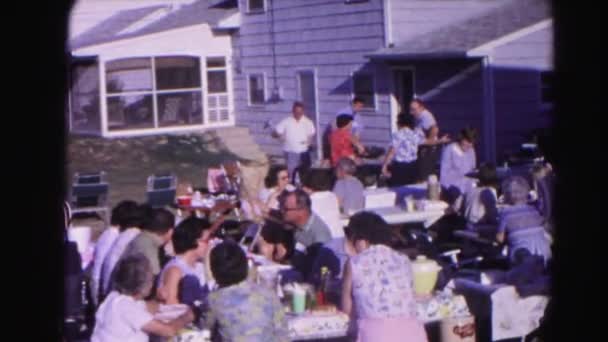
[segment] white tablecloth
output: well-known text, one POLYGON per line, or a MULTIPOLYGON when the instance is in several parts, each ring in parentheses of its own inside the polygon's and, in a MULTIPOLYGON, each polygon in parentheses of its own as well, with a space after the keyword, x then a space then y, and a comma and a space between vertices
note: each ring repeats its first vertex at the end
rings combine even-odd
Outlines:
POLYGON ((505 286, 493 292, 491 296, 492 304, 492 341, 525 336, 539 327, 541 318, 544 316, 545 309, 549 300, 548 296, 537 295, 521 298, 517 292, 514 286, 505 286))
MULTIPOLYGON (((424 210, 420 210, 409 212, 403 208, 398 206, 384 207, 369 209, 367 210, 374 212, 383 217, 386 222, 390 224, 400 224, 421 222, 427 228, 441 218, 445 214, 445 210, 448 206, 447 203, 440 201, 429 201, 430 205, 424 210)), ((342 217, 342 224, 347 225, 349 221, 349 217, 342 217)))
POLYGON ((301 340, 320 339, 340 337, 346 336, 349 328, 349 317, 340 311, 335 313, 323 313, 315 314, 307 313, 299 315, 288 314, 288 326, 289 336, 291 340, 301 340))

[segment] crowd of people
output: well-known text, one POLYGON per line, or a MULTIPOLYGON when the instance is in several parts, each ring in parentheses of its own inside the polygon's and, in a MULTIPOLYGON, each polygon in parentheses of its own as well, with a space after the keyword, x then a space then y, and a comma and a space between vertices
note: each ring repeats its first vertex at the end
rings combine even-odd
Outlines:
MULTIPOLYGON (((309 148, 316 132, 301 103, 294 103, 292 114, 276 126, 274 136, 283 141, 286 165, 271 166, 259 195, 244 198, 258 228, 250 246, 219 233, 224 217, 212 221, 194 216, 183 219, 178 218, 168 209, 154 208, 128 200, 120 202, 112 211, 110 224, 97 240, 90 278, 92 297, 96 310, 92 341, 98 342, 124 340, 137 341, 170 337, 190 323, 208 328, 223 341, 287 341, 286 316, 276 292, 250 280, 248 252, 256 253, 273 262, 293 266, 280 273, 282 283, 303 282, 319 285, 323 268, 329 270, 331 277, 329 298, 339 309, 353 317, 359 341, 398 341, 406 333, 409 341, 427 341, 424 325, 416 319, 411 265, 408 256, 395 248, 395 231, 377 214, 365 210, 364 185, 355 175, 365 149, 361 142, 362 125, 356 117, 364 102, 356 97, 351 106, 339 112, 326 130, 324 140, 330 145, 326 155, 335 173, 335 180, 314 176, 310 169, 309 148), (178 317, 166 322, 155 318, 161 305, 185 304, 190 308, 178 317), (345 228, 340 222, 341 215, 351 216, 345 228)), ((548 198, 537 188, 539 206, 530 204, 530 182, 523 177, 510 177, 500 185, 494 165, 480 164, 475 186, 469 176, 478 167, 475 155, 476 131, 466 127, 453 143, 446 134, 439 138, 439 127, 433 115, 420 100, 413 100, 408 113, 399 114, 396 130, 382 164, 381 173, 393 187, 422 181, 417 161, 420 146, 442 146, 439 178, 446 198, 450 203, 449 213, 461 217, 467 230, 489 235, 497 242, 508 245, 511 260, 515 264, 531 256, 540 256, 545 262, 551 258, 550 240, 547 236, 548 198), (501 201, 507 208, 498 210, 501 201)), ((534 169, 534 188, 552 172, 549 166, 534 169)))

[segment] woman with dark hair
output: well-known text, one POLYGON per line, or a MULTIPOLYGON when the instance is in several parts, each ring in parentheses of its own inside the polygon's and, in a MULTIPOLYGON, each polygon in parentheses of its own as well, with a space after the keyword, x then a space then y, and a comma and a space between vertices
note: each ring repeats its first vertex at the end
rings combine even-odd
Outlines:
MULTIPOLYGON (((206 285, 206 281, 204 277, 204 267, 197 267, 202 265, 201 261, 207 254, 209 246, 209 241, 212 235, 211 226, 208 220, 194 217, 189 217, 181 222, 174 230, 172 237, 172 243, 176 256, 169 261, 160 274, 157 295, 158 299, 167 304, 176 304, 181 303, 179 290, 180 282, 185 276, 194 276, 198 278, 201 292, 206 285)), ((202 292, 199 297, 203 296, 202 292)))
POLYGON ((382 174, 389 178, 388 183, 391 186, 398 186, 415 183, 418 177, 417 166, 417 158, 418 148, 425 140, 422 135, 414 131, 414 117, 408 114, 403 113, 398 115, 397 121, 398 129, 393 135, 391 147, 389 148, 382 167, 382 174))
MULTIPOLYGON (((464 194, 472 187, 472 181, 465 176, 476 168, 476 155, 474 147, 477 137, 477 133, 475 129, 471 128, 466 128, 461 131, 456 142, 452 143, 445 147, 442 153, 440 171, 440 182, 443 188, 453 193, 453 201, 460 199, 460 195, 464 194)), ((458 204, 455 209, 460 209, 458 204)))
POLYGON ((416 310, 413 287, 413 278, 410 260, 406 255, 397 252, 390 247, 392 240, 392 231, 386 222, 377 214, 369 212, 360 212, 351 217, 348 227, 352 228, 351 240, 357 254, 346 261, 344 272, 342 291, 342 311, 350 315, 353 311, 353 305, 356 306, 358 333, 358 341, 363 342, 372 341, 395 342, 404 340, 416 342, 427 341, 424 325, 416 317, 416 310))
POLYGON ((289 341, 284 310, 274 290, 256 284, 247 280, 248 270, 247 258, 243 250, 238 244, 231 242, 222 242, 212 249, 209 257, 211 272, 220 288, 209 295, 209 310, 205 322, 209 329, 213 329, 216 324, 223 341, 289 341))
POLYGON ((90 342, 139 341, 143 342, 149 340, 149 334, 169 338, 174 336, 195 318, 190 308, 180 316, 168 322, 164 322, 154 318, 153 314, 157 311, 157 306, 144 300, 149 294, 153 285, 153 275, 150 263, 143 254, 134 254, 119 261, 113 276, 113 290, 104 300, 97 311, 95 328, 90 342))
POLYGON ((476 231, 482 234, 488 231, 495 235, 498 219, 497 196, 497 191, 496 191, 498 179, 496 172, 496 166, 484 163, 479 167, 479 171, 477 175, 478 180, 478 184, 467 192, 464 197, 463 208, 462 213, 467 222, 466 227, 470 230, 476 231))
POLYGON ((271 210, 278 210, 278 196, 286 189, 290 191, 294 189, 290 183, 290 179, 287 167, 283 165, 274 165, 269 171, 264 181, 265 187, 260 191, 259 196, 261 210, 265 215, 271 210))

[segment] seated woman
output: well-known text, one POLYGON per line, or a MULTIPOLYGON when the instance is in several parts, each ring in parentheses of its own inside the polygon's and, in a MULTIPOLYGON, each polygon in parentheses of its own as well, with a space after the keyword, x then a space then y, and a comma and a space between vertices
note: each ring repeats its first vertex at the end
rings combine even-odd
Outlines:
POLYGON ((113 279, 114 283, 113 290, 104 300, 97 311, 95 327, 91 338, 91 342, 138 341, 149 341, 149 334, 169 338, 174 336, 195 318, 190 308, 180 316, 166 323, 154 318, 153 314, 157 311, 158 307, 151 302, 146 302, 142 299, 149 295, 153 284, 153 275, 149 260, 142 254, 138 253, 120 260, 116 268, 113 279))
POLYGON ((247 280, 248 270, 247 258, 243 250, 238 244, 226 241, 215 246, 211 251, 209 257, 211 272, 220 288, 209 295, 209 310, 206 317, 205 324, 212 331, 217 323, 218 332, 223 341, 289 341, 285 313, 281 303, 275 292, 270 289, 247 280))
POLYGON ((290 180, 287 167, 283 165, 272 166, 264 180, 265 186, 260 192, 258 197, 259 201, 258 205, 263 213, 266 214, 271 210, 279 210, 278 196, 285 190, 291 191, 295 189, 290 183, 290 180))
POLYGON ((293 266, 293 269, 279 272, 282 276, 281 283, 298 282, 303 281, 303 275, 308 272, 308 262, 305 254, 299 251, 295 250, 295 244, 294 235, 292 231, 287 230, 279 223, 267 220, 261 230, 257 243, 258 252, 267 259, 280 264, 289 264, 293 266))
POLYGON ((495 235, 498 221, 497 196, 495 187, 498 180, 495 166, 487 164, 482 164, 479 169, 477 186, 471 188, 465 195, 462 213, 467 222, 466 225, 467 229, 478 232, 482 234, 489 232, 495 235))
POLYGON ((176 304, 181 303, 179 289, 181 280, 186 276, 194 276, 198 278, 201 292, 198 296, 193 295, 200 298, 204 296, 204 288, 206 284, 204 277, 204 268, 197 269, 197 265, 203 265, 199 262, 206 256, 209 246, 209 241, 212 235, 211 224, 205 219, 201 219, 194 217, 189 217, 181 222, 174 230, 172 237, 173 248, 176 254, 165 266, 160 274, 158 282, 157 298, 167 304, 176 304))
POLYGON ((342 310, 350 315, 353 310, 353 301, 356 308, 357 323, 358 329, 358 341, 362 342, 371 341, 395 342, 404 341, 405 335, 410 342, 428 341, 423 323, 416 318, 416 307, 413 288, 413 278, 411 264, 407 256, 397 252, 390 247, 391 241, 391 231, 386 222, 377 214, 369 212, 361 212, 356 214, 350 219, 349 226, 354 229, 351 239, 357 254, 347 261, 344 272, 342 292, 342 310))
POLYGON ((474 170, 476 166, 476 156, 474 146, 477 136, 476 130, 470 128, 466 128, 461 131, 457 141, 452 143, 445 147, 442 153, 440 168, 440 182, 443 188, 453 195, 450 196, 452 206, 457 212, 460 208, 462 200, 462 195, 466 193, 471 187, 473 183, 466 175, 474 170))
POLYGON ((341 158, 336 165, 336 172, 337 180, 332 191, 336 194, 342 212, 349 214, 363 209, 365 200, 363 184, 354 176, 356 171, 357 167, 353 160, 346 158, 341 158))
POLYGON ((503 184, 502 188, 505 198, 505 203, 510 206, 501 211, 499 219, 498 231, 496 236, 496 240, 501 243, 505 242, 508 246, 511 260, 514 264, 520 263, 526 256, 531 255, 542 256, 546 263, 551 257, 550 241, 545 233, 544 225, 545 221, 538 209, 527 203, 530 187, 527 180, 520 176, 509 177, 503 184))

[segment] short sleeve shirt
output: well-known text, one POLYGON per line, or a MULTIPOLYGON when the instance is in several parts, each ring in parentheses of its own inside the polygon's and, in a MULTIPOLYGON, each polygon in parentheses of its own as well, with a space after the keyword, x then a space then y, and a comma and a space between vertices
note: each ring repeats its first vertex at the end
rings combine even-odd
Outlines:
POLYGON ((340 159, 344 157, 350 158, 354 156, 354 152, 351 138, 352 134, 349 130, 339 129, 335 129, 331 134, 330 139, 331 151, 331 155, 332 165, 335 166, 340 159))
POLYGON ((392 141, 392 146, 395 151, 395 160, 398 162, 406 162, 408 163, 417 160, 418 146, 423 143, 424 139, 421 135, 410 129, 406 127, 399 130, 393 134, 392 141))
POLYGON ((285 138, 283 147, 283 151, 293 153, 302 153, 307 151, 309 146, 308 139, 316 133, 314 124, 308 117, 304 116, 297 120, 291 115, 283 120, 275 127, 276 132, 284 136, 285 138))
POLYGON ((331 233, 330 229, 324 221, 316 214, 312 213, 310 218, 306 225, 301 229, 297 229, 294 235, 296 241, 306 247, 306 248, 316 243, 325 243, 331 240, 331 233))
POLYGON ((147 309, 145 302, 142 300, 137 300, 132 297, 113 291, 108 296, 101 305, 96 314, 96 321, 93 333, 91 338, 91 342, 112 342, 116 341, 133 342, 147 342, 149 339, 148 335, 141 328, 154 319, 152 315, 147 309))
POLYGON ((424 110, 420 115, 416 123, 416 127, 421 129, 425 131, 428 131, 432 126, 437 125, 437 123, 432 113, 427 110, 424 110))

